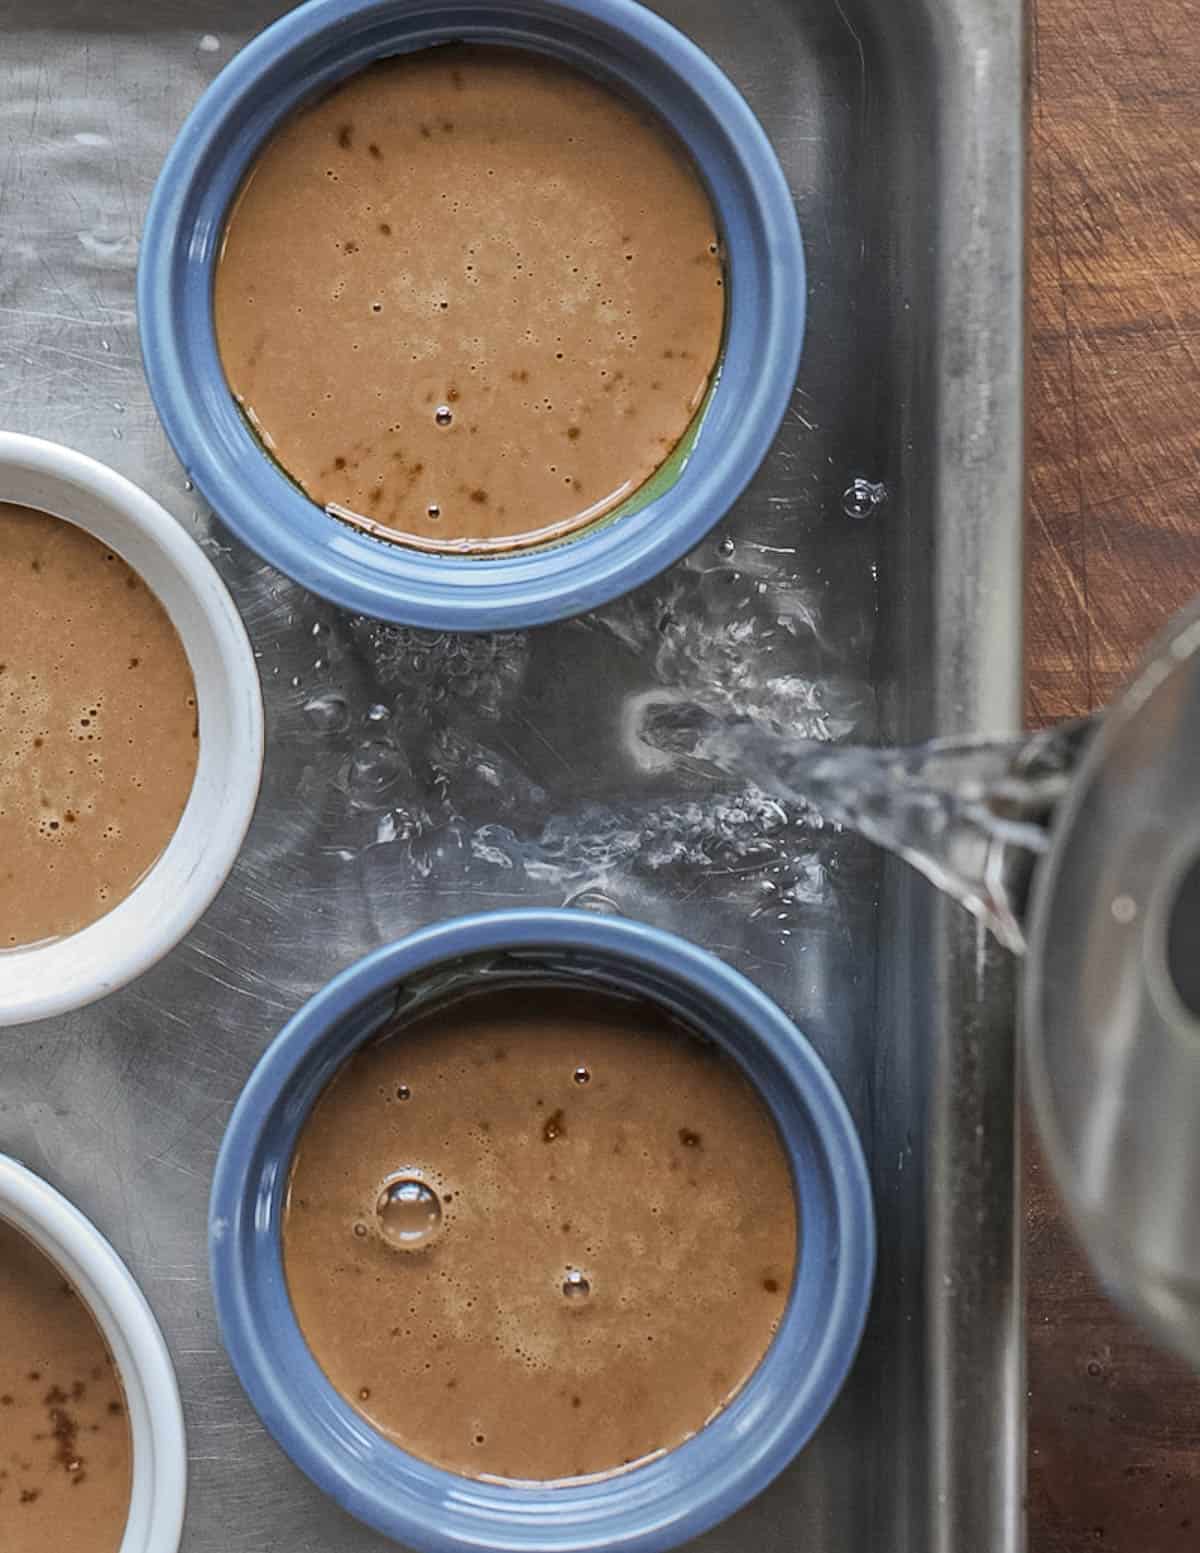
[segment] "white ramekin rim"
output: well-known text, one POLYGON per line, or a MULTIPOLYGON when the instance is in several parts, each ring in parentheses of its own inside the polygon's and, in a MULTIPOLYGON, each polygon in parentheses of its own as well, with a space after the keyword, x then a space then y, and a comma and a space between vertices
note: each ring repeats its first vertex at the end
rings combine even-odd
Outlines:
POLYGON ((138 977, 183 938, 210 903, 233 867, 254 810, 262 768, 264 739, 261 691, 253 653, 239 614, 219 576, 199 546, 158 502, 109 467, 63 445, 14 433, 0 432, 0 501, 28 505, 77 524, 121 555, 156 594, 178 631, 196 682, 201 743, 196 778, 180 823, 166 849, 132 892, 105 915, 76 933, 50 943, 0 952, 0 1027, 35 1020, 84 1006, 138 977))
POLYGON ((77 1290, 98 1323, 119 1370, 125 1394, 133 1448, 130 1510, 119 1553, 177 1553, 186 1501, 186 1440, 179 1392, 171 1359, 157 1321, 138 1285, 113 1248, 89 1220, 52 1186, 10 1157, 0 1154, 0 1218, 23 1232, 48 1255, 77 1290))

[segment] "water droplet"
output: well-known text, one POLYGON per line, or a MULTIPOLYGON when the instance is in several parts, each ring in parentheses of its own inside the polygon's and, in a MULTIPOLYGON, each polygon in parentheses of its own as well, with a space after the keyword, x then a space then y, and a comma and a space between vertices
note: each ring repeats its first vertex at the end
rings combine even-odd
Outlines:
POLYGON ((427 508, 427 515, 429 519, 434 520, 440 519, 441 511, 440 506, 435 503, 430 503, 427 508))
POLYGON ((886 486, 881 482, 873 482, 863 477, 856 477, 846 489, 842 497, 842 509, 847 516, 857 519, 864 519, 874 512, 885 502, 887 495, 886 486))
POLYGON ((453 417, 452 412, 447 405, 439 405, 435 412, 435 420, 438 425, 444 427, 448 426, 452 423, 453 417))
POLYGON ((585 1066, 580 1066, 575 1069, 573 1076, 575 1083, 580 1085, 584 1085, 590 1082, 591 1075, 589 1069, 585 1066))
POLYGON ((111 352, 111 343, 106 339, 101 339, 100 345, 103 352, 107 353, 111 352))
POLYGON ((350 723, 350 711, 345 699, 338 693, 329 693, 312 697, 303 707, 304 715, 310 726, 322 733, 329 734, 343 731, 350 723))
POLYGON ((199 47, 201 51, 208 53, 217 52, 220 47, 220 41, 214 34, 203 34, 199 41, 199 47))
POLYGON ((1131 923, 1137 916, 1138 908, 1136 900, 1127 894, 1120 894, 1112 900, 1110 910, 1114 920, 1123 925, 1131 923))
POLYGON ((364 1238, 367 1234, 367 1226, 361 1222, 357 1222, 353 1228, 353 1232, 356 1238, 364 1238))
POLYGON ((185 480, 183 490, 190 493, 194 490, 194 486, 193 482, 190 478, 185 480))
POLYGON ((386 706, 376 703, 369 707, 365 714, 365 721, 369 724, 377 725, 386 722, 390 714, 386 706))
POLYGON ((567 1299, 575 1301, 582 1301, 590 1295, 591 1290, 589 1281, 579 1269, 569 1267, 562 1285, 562 1292, 567 1299))
POLYGON ((396 1094, 396 1098, 401 1101, 407 1101, 411 1096, 411 1091, 408 1085, 401 1084, 397 1089, 396 1094))
POLYGON ((380 1194, 376 1208, 382 1231, 386 1239, 394 1245, 407 1250, 421 1249, 435 1236, 442 1223, 442 1208, 438 1196, 428 1184, 416 1177, 402 1176, 389 1182, 380 1194))
POLYGON ((717 550, 719 555, 725 559, 731 559, 735 553, 735 541, 731 538, 725 537, 718 543, 717 550))

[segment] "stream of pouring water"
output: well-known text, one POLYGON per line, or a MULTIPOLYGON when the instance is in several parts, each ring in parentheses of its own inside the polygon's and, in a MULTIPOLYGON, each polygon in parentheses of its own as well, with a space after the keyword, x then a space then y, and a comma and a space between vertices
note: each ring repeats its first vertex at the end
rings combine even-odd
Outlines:
POLYGON ((905 748, 834 746, 795 736, 757 720, 716 712, 697 703, 650 692, 632 708, 632 731, 648 766, 674 764, 751 783, 775 799, 810 808, 900 856, 983 922, 1003 945, 1017 953, 1024 952, 1023 911, 1033 865, 1048 846, 1048 817, 1069 785, 1083 747, 1095 727, 1090 719, 1066 723, 1042 732, 995 739, 945 739, 905 748))

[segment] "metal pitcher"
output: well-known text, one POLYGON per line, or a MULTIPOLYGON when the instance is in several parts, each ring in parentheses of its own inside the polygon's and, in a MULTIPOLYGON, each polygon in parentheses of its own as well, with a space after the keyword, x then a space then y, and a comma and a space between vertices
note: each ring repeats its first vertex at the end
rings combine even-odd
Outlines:
POLYGON ((1200 801, 1200 605, 1198 600, 1171 622, 1128 687, 1099 720, 1064 796, 1049 817, 1049 852, 1032 870, 1023 997, 1024 1048, 1029 1089, 1048 1156, 1086 1247, 1118 1297, 1130 1304, 1162 1339, 1200 1365, 1200 801))
MULTIPOLYGON (((1200 603, 1199 599, 1170 623, 1118 700, 1096 717, 1008 743, 946 750, 942 760, 962 799, 961 767, 972 762, 980 774, 974 799, 957 806, 953 825, 905 854, 940 885, 938 857, 974 885, 967 903, 1008 947, 1025 956, 1022 1015, 1026 1080, 1048 1157, 1086 1248, 1117 1297, 1132 1308, 1161 1339, 1200 1366, 1200 603)), ((931 827, 941 825, 935 804, 931 827)))

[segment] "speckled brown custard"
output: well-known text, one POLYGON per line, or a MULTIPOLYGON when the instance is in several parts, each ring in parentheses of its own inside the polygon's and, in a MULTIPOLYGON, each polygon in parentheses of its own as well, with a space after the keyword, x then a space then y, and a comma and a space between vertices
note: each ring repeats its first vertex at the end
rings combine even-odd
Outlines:
POLYGON ((130 1505, 132 1446, 122 1389, 111 1357, 93 1317, 57 1267, 18 1230, 0 1220, 0 1548, 6 1553, 115 1553, 121 1543, 130 1505))
POLYGON ((358 515, 390 536, 433 548, 499 548, 568 533, 621 504, 653 474, 681 441, 708 387, 720 350, 724 312, 723 276, 714 211, 689 161, 656 120, 595 81, 547 58, 505 48, 455 45, 376 64, 285 124, 255 162, 229 219, 215 281, 215 329, 228 382, 268 450, 317 503, 358 515))
POLYGON ((718 1051, 643 1003, 591 993, 530 989, 490 992, 455 1003, 385 1036, 353 1057, 328 1087, 304 1125, 291 1170, 283 1233, 284 1262, 293 1308, 312 1352, 337 1390, 380 1431, 420 1458, 462 1475, 544 1481, 607 1473, 674 1447, 702 1428, 743 1387, 768 1348, 789 1294, 796 1256, 797 1210, 789 1166, 770 1113, 740 1071, 718 1051))
POLYGON ((195 775, 199 745, 194 681, 181 642, 158 600, 121 558, 79 527, 43 513, 0 502, 0 951, 66 936, 102 916, 129 894, 167 845, 181 818, 195 775))

